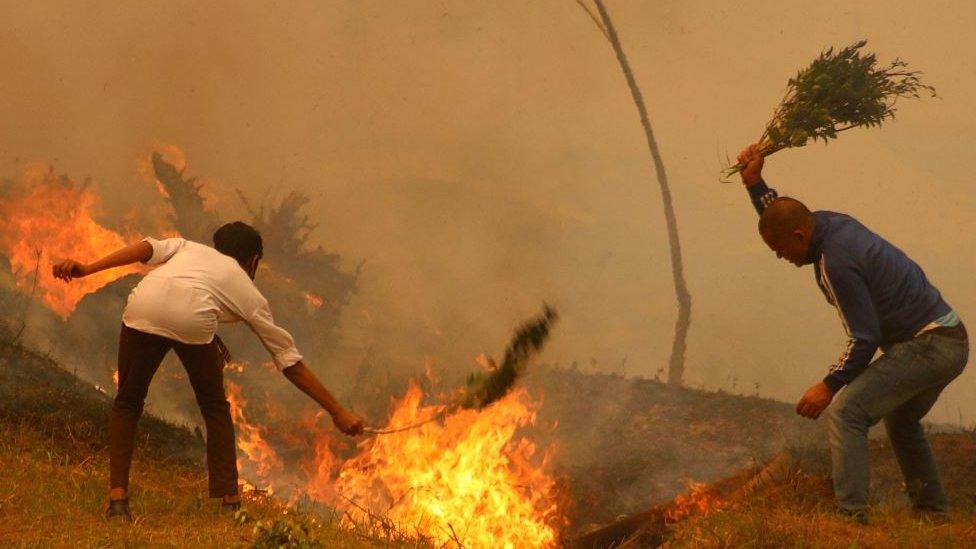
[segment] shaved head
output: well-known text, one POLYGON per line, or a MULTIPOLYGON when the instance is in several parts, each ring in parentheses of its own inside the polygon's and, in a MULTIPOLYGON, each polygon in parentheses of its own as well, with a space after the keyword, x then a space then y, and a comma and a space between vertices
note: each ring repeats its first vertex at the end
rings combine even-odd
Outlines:
POLYGON ((790 197, 781 197, 776 199, 766 207, 760 218, 759 225, 760 234, 776 237, 782 237, 789 234, 798 229, 807 230, 812 230, 815 223, 813 215, 803 203, 790 197))
POLYGON ((816 225, 816 218, 802 202, 788 197, 780 197, 771 202, 762 213, 759 223, 759 231, 764 241, 777 256, 790 262, 799 267, 810 262, 808 254, 813 232, 816 225))

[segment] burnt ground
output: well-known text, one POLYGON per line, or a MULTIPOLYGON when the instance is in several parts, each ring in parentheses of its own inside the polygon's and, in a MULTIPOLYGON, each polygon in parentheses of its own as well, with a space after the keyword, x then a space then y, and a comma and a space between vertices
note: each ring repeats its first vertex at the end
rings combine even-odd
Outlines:
POLYGON ((585 373, 571 369, 538 367, 524 381, 534 394, 541 394, 543 401, 532 438, 555 445, 554 464, 568 491, 571 523, 580 527, 604 523, 670 499, 685 489, 689 481, 710 482, 757 465, 786 448, 817 446, 825 443, 824 422, 813 422, 796 416, 792 405, 769 399, 677 387, 655 380, 628 378, 618 375, 585 373))

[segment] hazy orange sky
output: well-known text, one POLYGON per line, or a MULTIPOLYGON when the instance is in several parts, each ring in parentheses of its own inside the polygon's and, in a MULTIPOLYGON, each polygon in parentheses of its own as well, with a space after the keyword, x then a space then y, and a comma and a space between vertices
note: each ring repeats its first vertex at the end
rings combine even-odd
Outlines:
MULTIPOLYGON (((358 345, 400 341, 378 335, 363 309, 444 334, 445 353, 498 351, 517 321, 535 312, 543 298, 559 307, 564 317, 545 359, 618 369, 625 357, 628 374, 651 376, 667 363, 675 308, 659 194, 634 105, 609 45, 574 0, 526 2, 0 2, 0 176, 14 176, 25 161, 44 161, 74 178, 89 176, 107 198, 106 214, 117 216, 160 199, 136 174, 136 159, 161 142, 179 145, 224 212, 243 214, 233 191, 239 187, 255 197, 296 188, 311 195, 316 240, 342 254, 349 268, 366 259, 363 288, 346 321, 350 341, 358 345)), ((766 164, 769 183, 817 208, 849 212, 914 256, 964 319, 975 318, 976 200, 972 191, 976 74, 976 4, 969 2, 640 2, 608 1, 646 101, 672 185, 693 305, 687 376, 689 385, 741 390, 792 401, 825 374, 846 343, 839 319, 815 286, 812 273, 776 260, 755 234, 755 216, 740 186, 717 183, 720 160, 757 137, 783 92, 786 79, 828 45, 842 46, 864 37, 883 60, 903 57, 939 90, 940 99, 901 103, 898 118, 880 129, 852 131, 834 143, 778 153, 766 164)), ((953 384, 930 417, 944 421, 976 422, 975 376, 969 371, 953 384)))

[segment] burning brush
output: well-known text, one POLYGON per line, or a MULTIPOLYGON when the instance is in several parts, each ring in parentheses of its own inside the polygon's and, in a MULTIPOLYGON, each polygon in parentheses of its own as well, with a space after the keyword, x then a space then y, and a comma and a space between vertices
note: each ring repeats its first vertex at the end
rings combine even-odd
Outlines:
POLYGON ((557 312, 552 308, 544 304, 542 313, 518 328, 506 351, 501 365, 497 366, 495 362, 489 359, 489 363, 492 367, 488 373, 476 372, 469 376, 466 389, 460 398, 444 407, 440 412, 421 422, 394 429, 382 429, 366 428, 363 433, 372 434, 389 434, 412 429, 443 418, 460 409, 475 409, 480 410, 499 400, 509 392, 531 358, 541 350, 549 336, 551 328, 558 318, 557 312))

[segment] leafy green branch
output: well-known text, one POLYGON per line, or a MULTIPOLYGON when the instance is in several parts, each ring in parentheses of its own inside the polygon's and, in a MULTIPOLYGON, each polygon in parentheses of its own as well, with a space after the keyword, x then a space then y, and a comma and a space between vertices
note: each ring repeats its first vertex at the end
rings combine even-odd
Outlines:
MULTIPOLYGON (((895 117, 897 101, 902 98, 919 99, 924 92, 936 97, 935 88, 921 82, 921 72, 908 69, 908 63, 897 58, 888 65, 880 65, 875 54, 860 51, 868 42, 862 40, 837 52, 832 47, 824 51, 807 67, 789 79, 786 93, 758 141, 763 157, 787 148, 806 146, 811 141, 836 139, 839 133, 855 128, 880 126, 884 121, 895 117)), ((736 163, 723 170, 723 178, 727 178, 745 167, 736 163)))

